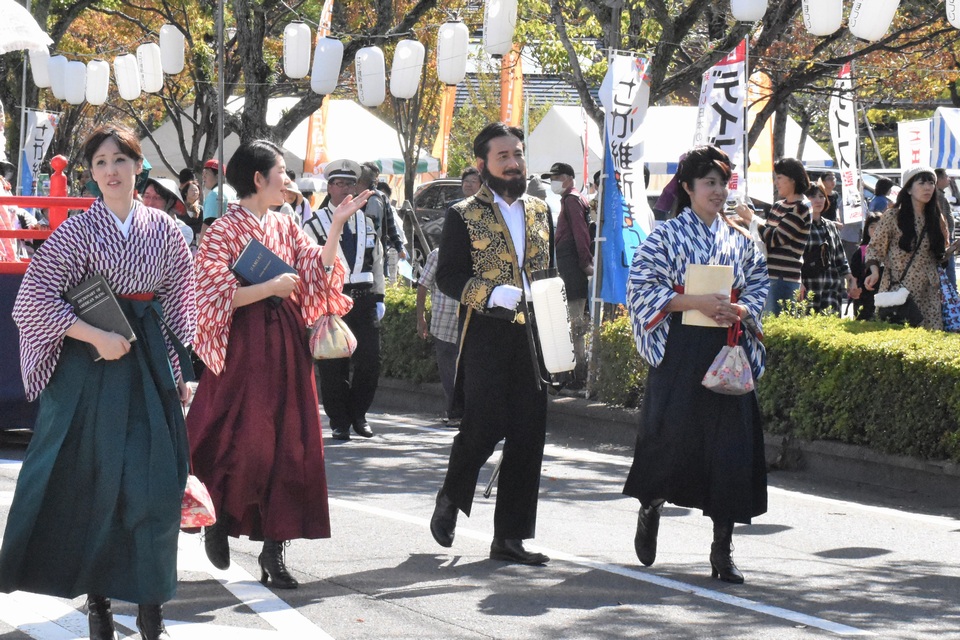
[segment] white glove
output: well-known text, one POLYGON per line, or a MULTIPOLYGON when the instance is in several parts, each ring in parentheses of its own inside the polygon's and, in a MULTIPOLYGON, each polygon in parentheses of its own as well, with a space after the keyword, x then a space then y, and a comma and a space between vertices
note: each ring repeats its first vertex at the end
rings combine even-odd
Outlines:
POLYGON ((376 306, 377 320, 380 321, 384 317, 386 308, 384 302, 376 302, 376 306))
POLYGON ((514 310, 521 300, 523 291, 519 288, 512 285, 498 285, 492 291, 487 304, 488 309, 498 306, 510 310, 514 310))

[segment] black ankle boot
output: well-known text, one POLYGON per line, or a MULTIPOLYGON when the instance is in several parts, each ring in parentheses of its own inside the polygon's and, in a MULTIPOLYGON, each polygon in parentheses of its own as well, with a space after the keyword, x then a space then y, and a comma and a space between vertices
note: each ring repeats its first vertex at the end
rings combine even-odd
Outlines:
POLYGON ((284 542, 265 539, 263 543, 263 549, 258 559, 261 570, 260 582, 266 586, 282 589, 294 589, 298 587, 298 582, 287 570, 284 559, 284 542))
POLYGON ((733 523, 719 523, 714 520, 714 540, 711 547, 710 561, 712 569, 712 577, 728 583, 740 584, 744 583, 744 577, 735 565, 731 556, 732 550, 732 537, 733 523))
POLYGON ((90 640, 117 640, 113 619, 110 599, 102 596, 88 595, 86 604, 88 612, 88 620, 90 640))
POLYGON ((221 516, 212 526, 204 528, 204 547, 206 555, 213 566, 221 570, 225 570, 229 568, 230 564, 230 556, 228 534, 228 525, 224 516, 221 516))
POLYGON ((136 625, 143 640, 172 640, 163 624, 161 605, 145 605, 141 604, 138 608, 138 615, 136 621, 136 625))
POLYGON ((635 537, 635 551, 638 558, 644 566, 650 566, 655 562, 657 549, 657 541, 661 510, 664 502, 660 500, 649 506, 641 506, 638 519, 637 530, 635 537))

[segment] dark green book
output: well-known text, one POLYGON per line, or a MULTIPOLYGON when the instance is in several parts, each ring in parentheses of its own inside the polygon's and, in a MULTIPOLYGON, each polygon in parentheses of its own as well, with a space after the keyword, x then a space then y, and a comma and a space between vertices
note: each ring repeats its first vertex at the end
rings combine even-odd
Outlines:
MULTIPOLYGON (((296 270, 255 238, 251 238, 247 243, 230 269, 243 285, 252 285, 264 283, 284 273, 297 274, 296 270)), ((282 298, 272 296, 268 299, 275 307, 282 303, 282 298)))
MULTIPOLYGON (((131 343, 136 340, 136 336, 132 329, 115 296, 103 275, 97 275, 91 277, 66 293, 66 299, 73 307, 78 317, 89 324, 99 329, 116 333, 126 337, 131 343)), ((93 344, 85 343, 95 361, 103 359, 93 344)))

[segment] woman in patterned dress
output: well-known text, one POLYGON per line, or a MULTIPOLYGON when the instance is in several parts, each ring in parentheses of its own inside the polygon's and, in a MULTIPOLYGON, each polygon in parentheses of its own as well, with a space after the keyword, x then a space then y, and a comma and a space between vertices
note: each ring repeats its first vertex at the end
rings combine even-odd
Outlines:
POLYGON ((159 606, 175 595, 180 505, 188 471, 187 448, 182 405, 190 395, 180 373, 180 363, 189 362, 182 344, 192 343, 195 325, 194 278, 189 247, 170 216, 134 200, 134 184, 143 164, 137 136, 125 128, 112 126, 96 129, 81 150, 102 195, 84 214, 68 218, 41 247, 28 268, 14 306, 13 316, 21 332, 21 365, 28 398, 41 398, 38 418, 19 478, 0 553, 0 590, 22 590, 70 598, 86 593, 91 639, 104 640, 115 638, 109 597, 139 603, 137 625, 144 639, 167 638, 159 606), (94 327, 79 319, 63 294, 94 275, 104 275, 136 334, 136 341, 94 327), (94 360, 88 346, 93 345, 102 358, 94 360))
POLYGON ((855 285, 844 251, 837 225, 823 216, 828 197, 820 185, 814 184, 807 190, 806 195, 810 201, 811 223, 806 249, 803 256, 802 274, 801 299, 805 299, 808 293, 813 293, 812 306, 816 311, 840 314, 844 288, 853 289, 855 285))
POLYGON ((241 145, 229 162, 226 177, 240 198, 207 231, 196 256, 198 320, 196 352, 206 365, 187 419, 194 472, 209 489, 219 520, 205 531, 205 551, 213 565, 224 570, 230 563, 228 537, 244 535, 264 543, 259 559, 262 583, 278 588, 295 588, 299 585, 284 564, 283 543, 290 540, 328 538, 330 531, 320 418, 312 362, 307 345, 307 330, 327 309, 342 316, 350 310, 353 301, 341 293, 345 271, 336 253, 343 224, 365 203, 370 191, 348 198, 337 208, 329 234, 333 241, 322 247, 310 241, 293 218, 269 210, 282 203, 288 178, 280 149, 269 141, 260 140, 241 145), (251 238, 256 238, 299 273, 282 275, 262 284, 241 286, 230 268, 251 238))
POLYGON ((907 288, 922 313, 922 328, 943 330, 940 283, 937 267, 945 258, 947 246, 947 226, 936 199, 936 175, 931 167, 913 167, 905 172, 903 185, 897 197, 895 205, 882 214, 867 251, 865 267, 869 272, 863 283, 866 289, 884 292, 898 289, 900 283, 907 288), (915 252, 916 256, 908 271, 906 266, 915 252))
MULTIPOLYGON (((700 381, 728 338, 728 328, 746 320, 759 332, 759 320, 769 284, 764 258, 747 234, 727 220, 723 212, 731 170, 728 155, 713 146, 702 146, 691 150, 678 166, 678 216, 658 226, 636 251, 628 282, 628 303, 638 350, 650 365, 633 463, 623 491, 641 502, 634 548, 640 561, 648 567, 655 561, 660 514, 664 502, 700 509, 713 520, 714 540, 709 557, 713 576, 727 582, 744 582, 730 556, 733 522, 745 523, 766 511, 766 476, 760 415, 755 391, 741 396, 722 395, 706 389, 700 381), (683 293, 688 264, 732 265, 734 295, 690 295, 683 293), (683 325, 681 312, 694 309, 713 319, 720 327, 683 325)), ((746 350, 755 379, 763 373, 765 351, 754 331, 744 331, 739 342, 746 350)))

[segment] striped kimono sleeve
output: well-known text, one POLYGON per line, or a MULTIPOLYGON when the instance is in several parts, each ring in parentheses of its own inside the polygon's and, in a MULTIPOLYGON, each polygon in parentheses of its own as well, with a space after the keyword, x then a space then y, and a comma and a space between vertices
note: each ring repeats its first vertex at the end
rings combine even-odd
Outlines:
POLYGON ((64 298, 64 294, 83 280, 89 244, 85 238, 83 222, 79 216, 67 220, 50 236, 31 260, 15 300, 12 316, 20 331, 21 368, 27 399, 33 401, 50 380, 59 358, 66 332, 79 320, 70 305, 64 298))
MULTIPOLYGON (((163 310, 164 319, 179 340, 184 345, 189 345, 194 342, 197 323, 195 277, 193 258, 184 237, 176 226, 169 224, 169 249, 165 257, 167 266, 166 271, 155 292, 163 310)), ((169 342, 168 348, 175 379, 179 381, 182 376, 179 357, 169 342)))
POLYGON ((664 357, 669 326, 668 315, 664 311, 668 303, 677 295, 672 287, 680 281, 669 252, 672 241, 671 225, 661 225, 641 244, 635 252, 627 284, 627 300, 635 341, 639 354, 652 366, 658 366, 664 357))
POLYGON ((195 348, 197 354, 215 375, 219 375, 223 369, 233 312, 233 298, 240 284, 229 268, 246 240, 226 216, 219 220, 207 230, 195 257, 197 321, 195 348))
MULTIPOLYGON (((769 279, 766 262, 762 253, 753 242, 745 238, 736 238, 740 249, 737 255, 739 263, 743 276, 743 283, 736 283, 740 291, 738 303, 746 307, 762 334, 762 314, 769 287, 769 279)), ((759 379, 765 371, 765 360, 766 354, 764 345, 750 330, 744 330, 746 349, 755 378, 759 379)), ((738 236, 734 231, 733 236, 738 236)))
POLYGON ((282 222, 287 226, 283 229, 292 244, 294 256, 294 265, 301 278, 297 291, 301 306, 301 312, 306 324, 310 326, 322 315, 328 312, 342 316, 349 312, 353 305, 353 300, 342 293, 343 283, 346 276, 346 270, 342 261, 337 257, 331 272, 327 275, 322 260, 323 246, 316 243, 291 219, 282 222))

